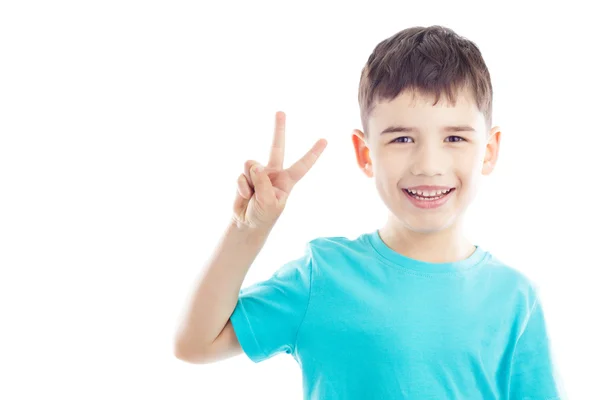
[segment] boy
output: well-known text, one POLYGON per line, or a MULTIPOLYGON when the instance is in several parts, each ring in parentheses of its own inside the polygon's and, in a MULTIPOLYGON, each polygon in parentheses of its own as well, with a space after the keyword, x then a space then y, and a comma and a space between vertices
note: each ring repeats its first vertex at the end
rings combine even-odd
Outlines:
POLYGON ((374 179, 379 194, 390 212, 385 226, 354 239, 340 237, 318 238, 308 243, 305 255, 284 265, 270 279, 240 290, 243 279, 277 220, 295 183, 308 172, 328 143, 321 138, 304 157, 289 168, 283 170, 285 115, 277 112, 275 134, 269 163, 263 170, 256 161, 248 161, 239 179, 234 217, 203 275, 176 343, 176 357, 189 362, 211 363, 243 352, 256 363, 282 352, 290 353, 301 366, 305 399, 511 399, 548 400, 560 398, 542 307, 532 281, 471 242, 462 233, 462 217, 476 193, 480 177, 491 173, 499 155, 500 128, 491 126, 492 88, 488 70, 476 45, 441 26, 407 28, 377 45, 363 70, 358 91, 363 131, 355 130, 352 137, 357 163, 367 176, 374 179))

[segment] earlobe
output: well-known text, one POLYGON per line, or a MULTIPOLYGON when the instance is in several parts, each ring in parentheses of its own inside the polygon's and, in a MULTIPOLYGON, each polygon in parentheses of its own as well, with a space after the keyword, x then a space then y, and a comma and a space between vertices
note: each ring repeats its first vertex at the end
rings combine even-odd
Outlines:
POLYGON ((482 170, 482 174, 485 175, 489 175, 492 171, 494 166, 492 162, 488 160, 489 161, 485 161, 482 170))
POLYGON ((369 162, 365 164, 364 170, 366 174, 368 177, 372 177, 373 175, 372 166, 373 165, 369 162))

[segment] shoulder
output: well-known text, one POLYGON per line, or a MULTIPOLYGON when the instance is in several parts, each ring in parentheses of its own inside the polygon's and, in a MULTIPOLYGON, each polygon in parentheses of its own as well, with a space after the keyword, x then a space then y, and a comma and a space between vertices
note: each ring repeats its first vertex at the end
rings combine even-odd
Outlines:
POLYGON ((343 236, 323 236, 317 237, 309 241, 306 245, 306 256, 310 261, 312 268, 319 271, 318 276, 326 275, 329 276, 336 271, 346 271, 350 268, 355 268, 356 265, 361 265, 370 256, 364 233, 355 237, 343 236))
POLYGON ((322 270, 332 265, 341 266, 340 260, 350 260, 356 257, 348 253, 353 251, 358 253, 360 245, 361 238, 354 239, 340 236, 320 236, 305 242, 303 252, 298 254, 276 270, 275 276, 287 275, 300 273, 307 276, 312 276, 313 270, 318 269, 322 270))
POLYGON ((315 238, 308 242, 306 246, 308 252, 314 259, 330 259, 340 257, 344 258, 355 257, 361 254, 365 253, 365 235, 363 234, 355 237, 341 236, 324 236, 315 238))
POLYGON ((524 308, 529 309, 534 306, 537 301, 538 285, 532 277, 514 265, 510 265, 503 261, 495 255, 489 254, 488 260, 485 266, 481 271, 489 282, 496 292, 506 297, 506 301, 510 299, 514 300, 524 308))

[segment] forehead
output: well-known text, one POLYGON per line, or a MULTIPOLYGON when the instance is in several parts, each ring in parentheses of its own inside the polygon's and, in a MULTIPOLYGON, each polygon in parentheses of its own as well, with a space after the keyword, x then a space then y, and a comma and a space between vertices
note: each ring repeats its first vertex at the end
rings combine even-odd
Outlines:
POLYGON ((469 125, 478 131, 483 131, 485 127, 485 119, 483 115, 478 109, 469 91, 464 90, 457 93, 456 102, 452 105, 443 94, 434 107, 435 95, 427 96, 423 94, 406 91, 400 94, 391 101, 376 103, 368 122, 368 130, 376 135, 391 125, 400 125, 414 127, 420 130, 442 131, 446 126, 469 125))

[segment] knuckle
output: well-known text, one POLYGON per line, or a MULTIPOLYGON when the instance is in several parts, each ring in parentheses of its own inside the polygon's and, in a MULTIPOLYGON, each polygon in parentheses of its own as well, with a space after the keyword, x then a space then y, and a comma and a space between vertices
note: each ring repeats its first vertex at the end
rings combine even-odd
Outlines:
POLYGON ((252 160, 247 160, 244 164, 244 172, 245 174, 249 174, 251 169, 254 164, 256 164, 256 161, 252 160))

